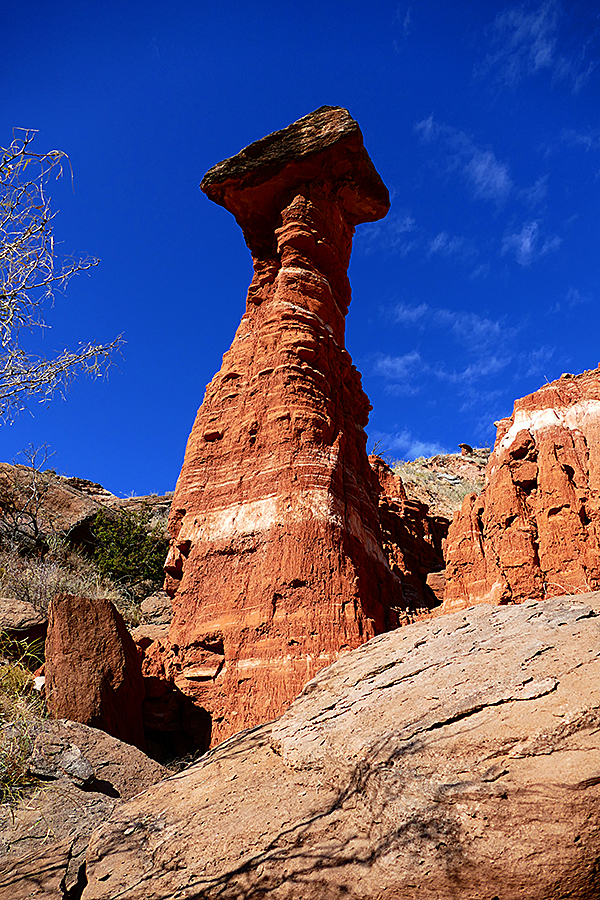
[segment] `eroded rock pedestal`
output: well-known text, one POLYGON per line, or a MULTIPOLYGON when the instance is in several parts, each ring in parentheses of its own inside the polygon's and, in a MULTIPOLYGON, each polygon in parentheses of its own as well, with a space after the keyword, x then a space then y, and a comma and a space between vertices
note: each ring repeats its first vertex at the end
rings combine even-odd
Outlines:
POLYGON ((444 610, 450 611, 481 602, 508 603, 600 589, 600 371, 592 370, 578 376, 567 375, 515 403, 512 417, 499 421, 495 447, 488 464, 485 488, 480 496, 469 494, 451 526, 446 547, 447 562, 444 610))
POLYGON ((242 728, 275 717, 314 673, 344 652, 398 623, 396 609, 407 607, 400 580, 391 570, 383 550, 378 512, 379 486, 367 460, 365 427, 370 406, 344 343, 345 317, 351 297, 347 271, 355 225, 383 218, 389 207, 388 193, 365 150, 358 125, 342 108, 326 107, 259 141, 209 171, 200 185, 208 197, 234 213, 252 253, 255 273, 248 292, 246 311, 222 366, 207 389, 190 436, 170 515, 172 543, 166 569, 174 607, 167 672, 178 688, 213 716, 213 743, 242 728))

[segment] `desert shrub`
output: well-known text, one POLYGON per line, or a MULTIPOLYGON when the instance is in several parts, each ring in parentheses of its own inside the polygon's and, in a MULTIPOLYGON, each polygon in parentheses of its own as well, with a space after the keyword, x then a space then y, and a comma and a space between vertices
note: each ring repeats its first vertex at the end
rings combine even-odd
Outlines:
POLYGON ((52 536, 48 540, 48 549, 44 556, 24 554, 16 547, 0 550, 0 596, 5 596, 29 602, 37 609, 46 613, 50 602, 56 593, 66 593, 94 598, 104 596, 117 604, 125 599, 126 591, 101 574, 94 560, 72 548, 64 537, 52 536))
POLYGON ((94 557, 100 574, 126 586, 137 595, 147 595, 160 588, 164 580, 164 562, 166 558, 168 547, 161 524, 152 525, 152 508, 148 505, 144 505, 137 511, 121 510, 115 515, 100 511, 95 519, 94 532, 96 543, 94 557))
POLYGON ((25 722, 21 720, 17 720, 2 726, 0 733, 0 803, 12 805, 19 801, 29 787, 35 783, 35 779, 30 774, 28 770, 28 761, 31 753, 32 743, 31 733, 25 722))

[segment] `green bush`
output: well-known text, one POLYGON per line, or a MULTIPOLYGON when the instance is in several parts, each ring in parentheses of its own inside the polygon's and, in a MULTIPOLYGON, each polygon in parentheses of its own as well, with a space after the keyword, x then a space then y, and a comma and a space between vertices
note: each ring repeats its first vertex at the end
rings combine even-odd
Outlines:
POLYGON ((167 555, 168 546, 161 525, 151 526, 152 512, 150 506, 144 506, 138 511, 122 510, 113 515, 101 510, 95 519, 94 530, 96 541, 94 556, 101 575, 109 577, 121 584, 131 586, 147 583, 149 593, 161 587, 164 580, 163 566, 167 555))

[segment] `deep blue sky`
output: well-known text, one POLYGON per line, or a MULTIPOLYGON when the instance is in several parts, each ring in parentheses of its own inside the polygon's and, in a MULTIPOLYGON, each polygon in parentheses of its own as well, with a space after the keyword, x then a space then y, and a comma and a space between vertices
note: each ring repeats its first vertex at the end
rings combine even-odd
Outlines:
POLYGON ((190 2, 34 2, 5 5, 2 14, 0 145, 10 144, 13 126, 38 128, 37 150, 60 148, 70 155, 74 172, 74 194, 67 178, 52 187, 56 237, 65 252, 91 253, 103 260, 90 276, 78 276, 47 314, 48 330, 38 345, 48 354, 87 340, 107 341, 122 331, 127 342, 107 381, 76 380, 67 396, 45 408, 35 403, 13 425, 0 427, 0 459, 9 461, 30 442, 51 444, 56 470, 98 481, 120 495, 173 489, 195 413, 240 320, 251 275, 250 257, 234 218, 202 196, 197 185, 208 167, 323 104, 346 106, 361 125, 367 147, 392 196, 392 210, 383 222, 358 227, 350 273, 354 293, 347 324, 347 344, 373 405, 368 435, 397 459, 457 449, 458 442, 493 443, 493 421, 510 413, 513 401, 562 374, 595 367, 599 362, 600 7, 597 1, 508 4, 494 0, 418 0, 414 2, 190 2))

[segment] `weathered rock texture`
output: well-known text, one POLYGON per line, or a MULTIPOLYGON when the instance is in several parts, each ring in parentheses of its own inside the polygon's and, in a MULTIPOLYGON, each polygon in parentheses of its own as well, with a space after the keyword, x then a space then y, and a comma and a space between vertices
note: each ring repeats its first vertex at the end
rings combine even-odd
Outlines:
MULTIPOLYGON (((454 515, 460 508, 467 493, 480 493, 484 486, 486 466, 491 452, 486 448, 478 448, 469 452, 458 454, 440 454, 427 458, 420 457, 413 461, 399 462, 394 465, 394 471, 401 479, 408 498, 426 504, 430 514, 451 521, 454 515)), ((464 447, 468 445, 458 445, 464 447)))
POLYGON ((29 602, 10 598, 0 597, 0 631, 12 639, 33 641, 45 638, 47 627, 47 617, 29 602))
POLYGON ((369 456, 369 463, 379 482, 379 517, 382 536, 382 546, 390 567, 401 583, 403 604, 394 610, 398 617, 398 624, 406 624, 417 615, 424 613, 441 602, 430 586, 429 573, 438 573, 444 566, 442 546, 448 530, 449 520, 441 516, 430 516, 428 505, 408 497, 402 479, 378 456, 369 456))
MULTIPOLYGON (((15 900, 53 900, 79 897, 84 883, 83 865, 89 837, 93 829, 110 816, 118 802, 129 799, 171 773, 137 749, 97 730, 75 722, 46 720, 28 726, 30 743, 29 771, 44 780, 37 789, 26 791, 22 799, 11 807, 0 804, 0 897, 15 900)), ((18 727, 8 725, 0 733, 0 742, 6 729, 18 727)))
POLYGON ((447 612, 480 602, 505 603, 521 602, 527 598, 542 599, 566 593, 600 589, 600 374, 597 369, 578 376, 565 376, 515 403, 512 416, 497 423, 497 440, 487 468, 485 488, 480 496, 467 496, 451 527, 446 546, 447 569, 444 608, 447 612))
POLYGON ((45 690, 48 709, 55 718, 66 718, 101 729, 127 743, 146 749, 142 722, 142 705, 145 693, 138 652, 121 616, 109 600, 80 598, 70 595, 57 595, 50 606, 45 655, 45 690))
POLYGON ((550 900, 596 900, 600 893, 600 639, 599 594, 502 608, 482 606, 383 634, 316 675, 280 720, 229 739, 190 768, 121 807, 91 836, 84 900, 167 900, 249 900, 300 897, 304 900, 447 900, 550 900))
POLYGON ((258 142, 210 170, 200 185, 208 197, 234 213, 252 253, 255 273, 248 292, 246 311, 219 373, 209 385, 191 433, 170 516, 171 548, 166 567, 168 591, 173 595, 174 618, 170 630, 171 657, 166 668, 177 687, 213 716, 213 743, 240 729, 276 716, 313 674, 345 651, 398 623, 397 609, 410 608, 413 598, 403 596, 401 579, 392 572, 383 549, 378 510, 379 487, 367 462, 365 430, 370 407, 359 376, 344 345, 345 317, 351 297, 347 271, 355 225, 384 217, 389 207, 388 193, 363 146, 360 128, 342 108, 324 107, 258 142))

